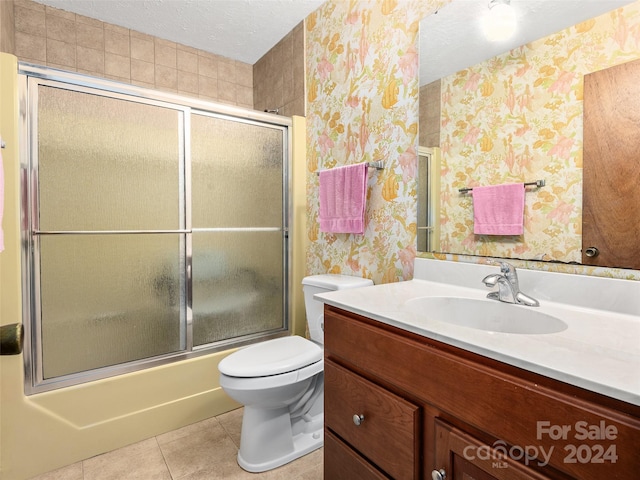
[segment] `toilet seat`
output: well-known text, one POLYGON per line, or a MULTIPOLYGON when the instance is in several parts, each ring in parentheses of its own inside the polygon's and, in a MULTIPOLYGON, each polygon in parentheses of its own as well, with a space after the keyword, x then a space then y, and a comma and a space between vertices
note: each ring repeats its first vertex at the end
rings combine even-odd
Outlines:
POLYGON ((218 367, 219 371, 226 376, 246 378, 266 377, 284 374, 289 372, 294 373, 305 367, 321 361, 324 354, 322 348, 313 342, 299 336, 290 336, 275 339, 255 344, 237 351, 222 360, 218 367))
POLYGON ((237 390, 261 390, 295 384, 322 372, 324 368, 324 360, 321 360, 312 364, 297 370, 281 374, 263 377, 234 377, 226 375, 223 373, 220 374, 220 385, 224 388, 231 388, 237 390))

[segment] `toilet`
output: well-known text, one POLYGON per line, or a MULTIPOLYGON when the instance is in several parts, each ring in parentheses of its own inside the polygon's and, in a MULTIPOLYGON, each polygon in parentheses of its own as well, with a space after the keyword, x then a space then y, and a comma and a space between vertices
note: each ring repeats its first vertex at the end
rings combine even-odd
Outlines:
POLYGON ((307 319, 311 341, 296 335, 269 340, 243 348, 226 357, 219 363, 220 385, 231 398, 244 405, 240 447, 237 458, 238 464, 248 472, 262 472, 278 467, 323 446, 324 405, 323 342, 323 303, 313 299, 314 294, 373 285, 372 280, 343 275, 326 274, 305 277, 302 281, 307 319))

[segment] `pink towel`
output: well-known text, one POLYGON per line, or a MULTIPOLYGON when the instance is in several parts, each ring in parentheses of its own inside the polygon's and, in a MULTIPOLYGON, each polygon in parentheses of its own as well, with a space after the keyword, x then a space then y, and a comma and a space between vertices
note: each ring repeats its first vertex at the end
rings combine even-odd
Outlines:
POLYGON ((367 173, 368 164, 366 162, 357 164, 320 171, 320 201, 319 218, 321 231, 328 233, 348 233, 363 234, 365 226, 364 218, 366 203, 367 173))
POLYGON ((525 188, 523 183, 480 187, 474 187, 472 191, 474 216, 474 233, 490 235, 521 235, 524 231, 523 224, 524 216, 525 188))

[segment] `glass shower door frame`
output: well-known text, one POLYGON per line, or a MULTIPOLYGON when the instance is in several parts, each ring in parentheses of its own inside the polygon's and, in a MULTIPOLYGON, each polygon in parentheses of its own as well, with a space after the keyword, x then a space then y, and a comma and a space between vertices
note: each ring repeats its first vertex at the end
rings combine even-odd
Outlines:
POLYGON ((21 128, 20 133, 22 192, 22 220, 23 322, 25 329, 24 361, 25 365, 25 393, 29 395, 161 365, 289 334, 289 314, 290 310, 289 279, 292 273, 291 251, 289 247, 289 227, 291 223, 291 199, 289 193, 291 186, 291 121, 258 112, 207 102, 57 70, 20 63, 19 79, 21 104, 20 115, 21 128), (192 277, 191 162, 190 141, 190 119, 192 113, 220 116, 227 119, 280 129, 283 134, 283 206, 282 210, 283 268, 283 326, 280 330, 253 334, 238 339, 193 347, 192 277), (39 85, 55 87, 150 105, 165 107, 180 112, 180 163, 179 228, 170 230, 84 231, 39 231, 37 106, 39 85), (48 380, 44 378, 42 363, 42 329, 40 313, 40 243, 42 236, 116 234, 123 233, 139 235, 151 234, 180 234, 180 287, 184 293, 180 298, 180 351, 67 375, 48 380))
POLYGON ((186 185, 188 177, 186 155, 188 146, 184 143, 190 108, 184 106, 140 97, 133 97, 116 92, 103 90, 84 85, 72 84, 51 79, 30 76, 21 78, 22 86, 26 92, 28 117, 26 141, 28 145, 28 162, 24 167, 30 180, 25 186, 25 192, 28 199, 25 218, 27 243, 26 248, 28 252, 23 271, 28 277, 27 282, 33 293, 28 300, 24 302, 24 310, 29 320, 23 321, 29 341, 25 342, 25 359, 30 358, 25 368, 29 378, 27 392, 34 393, 75 384, 88 379, 96 379, 138 370, 141 363, 149 363, 154 357, 66 375, 49 380, 45 379, 43 370, 42 313, 40 282, 41 268, 41 239, 46 236, 61 235, 117 235, 180 234, 179 268, 180 274, 180 289, 187 292, 186 296, 180 296, 180 318, 179 322, 180 334, 180 350, 171 354, 158 356, 159 363, 165 363, 167 357, 175 356, 187 351, 188 343, 189 322, 187 305, 189 286, 188 269, 187 234, 189 233, 188 196, 186 185), (178 160, 178 203, 178 228, 162 230, 50 230, 44 231, 40 230, 39 198, 38 117, 38 91, 41 86, 50 87, 165 108, 176 111, 179 119, 178 130, 179 137, 178 160))

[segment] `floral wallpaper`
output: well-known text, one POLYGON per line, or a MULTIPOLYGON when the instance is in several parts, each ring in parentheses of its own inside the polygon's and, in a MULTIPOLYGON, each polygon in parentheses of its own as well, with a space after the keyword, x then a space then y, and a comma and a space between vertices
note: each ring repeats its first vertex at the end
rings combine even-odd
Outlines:
MULTIPOLYGON (((442 81, 441 120, 442 178, 441 250, 460 254, 526 258, 536 260, 581 261, 582 187, 582 99, 583 75, 640 58, 640 1, 627 6, 574 26, 447 77, 442 81), (457 193, 460 187, 534 181, 543 178, 547 185, 540 189, 528 188, 525 209, 525 234, 518 237, 477 236, 473 234, 473 210, 471 196, 457 193)), ((585 272, 593 273, 593 268, 585 268, 585 272)))
MULTIPOLYGON (((548 260, 579 261, 581 216, 582 94, 582 75, 640 57, 640 0, 633 4, 525 46, 444 79, 443 84, 442 172, 443 198, 442 235, 443 251, 459 251, 463 254, 420 254, 420 256, 466 262, 486 262, 490 260, 473 255, 516 256, 548 260), (527 194, 524 242, 472 237, 471 198, 457 194, 460 187, 515 181, 530 181, 545 178, 547 186, 527 194)), ((412 279, 416 236, 417 195, 416 190, 418 107, 418 21, 450 0, 329 0, 306 19, 307 217, 309 247, 306 262, 307 274, 338 273, 372 278, 376 284, 412 279), (320 233, 318 221, 318 170, 379 159, 385 162, 385 170, 369 172, 365 234, 361 235, 320 233)), ((640 271, 587 267, 531 260, 513 262, 517 267, 640 280, 640 271)))
POLYGON ((420 19, 445 4, 449 0, 393 0, 361 1, 330 0, 306 19, 307 133, 307 208, 309 247, 307 258, 307 273, 339 273, 370 278, 376 283, 388 283, 412 278, 416 246, 416 188, 418 113, 418 39, 420 19), (382 160, 385 166, 383 170, 370 169, 369 173, 364 235, 329 234, 318 231, 319 187, 317 171, 344 165, 382 160))

